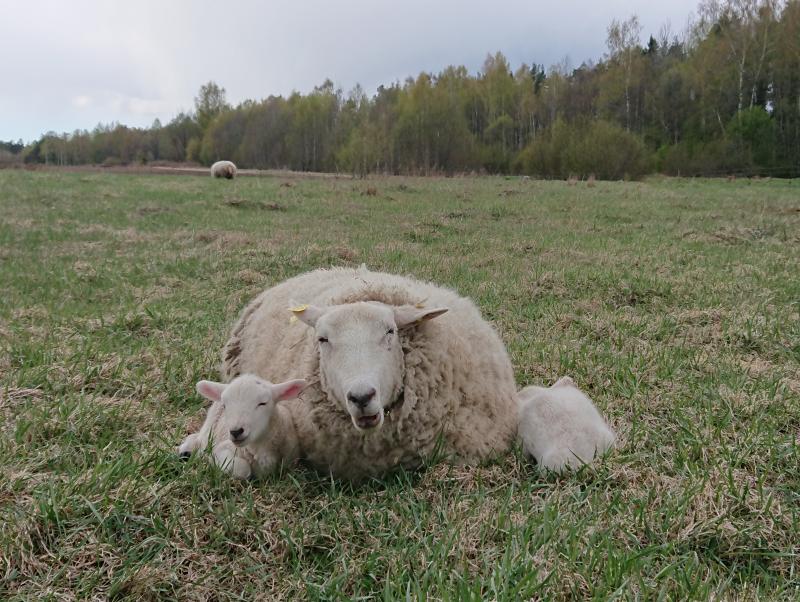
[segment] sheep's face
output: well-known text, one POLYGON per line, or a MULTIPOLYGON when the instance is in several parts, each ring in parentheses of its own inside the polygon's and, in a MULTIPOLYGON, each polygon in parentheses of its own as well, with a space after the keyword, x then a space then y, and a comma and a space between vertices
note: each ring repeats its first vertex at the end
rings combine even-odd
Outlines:
POLYGON ((200 381, 197 385, 198 393, 213 401, 220 402, 224 405, 224 411, 221 419, 223 432, 227 433, 233 443, 238 446, 261 439, 267 432, 275 405, 279 401, 296 397, 306 386, 305 380, 294 380, 279 384, 274 384, 253 375, 246 374, 236 378, 228 384, 200 381))
POLYGON ((374 302, 360 302, 323 308, 306 306, 292 310, 298 318, 314 328, 319 348, 321 382, 324 389, 349 415, 356 429, 367 430, 383 426, 384 412, 401 394, 405 370, 404 357, 398 334, 400 330, 445 313, 447 309, 422 309, 411 306, 394 307, 374 302))

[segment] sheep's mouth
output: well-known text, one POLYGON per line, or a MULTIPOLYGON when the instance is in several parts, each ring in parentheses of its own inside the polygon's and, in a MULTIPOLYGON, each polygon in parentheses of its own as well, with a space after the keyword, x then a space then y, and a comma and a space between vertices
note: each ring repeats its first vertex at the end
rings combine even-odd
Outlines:
POLYGON ((383 414, 379 412, 373 415, 364 415, 354 419, 355 425, 360 429, 365 429, 365 430, 374 428, 378 426, 382 423, 383 414))
POLYGON ((236 447, 240 447, 244 445, 248 438, 248 436, 243 436, 245 437, 235 438, 231 437, 232 442, 236 447))

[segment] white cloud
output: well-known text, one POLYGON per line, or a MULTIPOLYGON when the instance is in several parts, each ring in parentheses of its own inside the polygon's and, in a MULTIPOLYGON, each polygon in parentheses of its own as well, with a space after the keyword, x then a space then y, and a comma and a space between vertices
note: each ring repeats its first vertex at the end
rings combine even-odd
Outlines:
POLYGON ((85 109, 91 106, 92 102, 92 97, 85 95, 80 95, 72 97, 72 106, 78 109, 85 109))

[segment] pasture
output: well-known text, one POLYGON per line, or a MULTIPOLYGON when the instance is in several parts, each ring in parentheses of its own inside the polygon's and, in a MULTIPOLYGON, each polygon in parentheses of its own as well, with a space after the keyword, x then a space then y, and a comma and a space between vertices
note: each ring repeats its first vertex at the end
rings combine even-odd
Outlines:
POLYGON ((364 180, 286 177, 239 178, 231 182, 196 176, 0 170, 0 593, 3 599, 343 599, 517 600, 522 599, 797 599, 800 591, 800 181, 652 179, 642 182, 597 182, 595 186, 504 178, 375 178, 364 180), (172 447, 203 418, 204 403, 193 389, 197 379, 216 378, 219 351, 240 308, 261 289, 305 270, 330 265, 360 265, 436 281, 473 298, 507 343, 519 385, 550 383, 567 373, 589 394, 619 434, 619 447, 603 461, 562 477, 541 472, 517 451, 478 468, 434 465, 354 487, 300 468, 260 482, 234 482, 200 459, 179 463, 172 447))

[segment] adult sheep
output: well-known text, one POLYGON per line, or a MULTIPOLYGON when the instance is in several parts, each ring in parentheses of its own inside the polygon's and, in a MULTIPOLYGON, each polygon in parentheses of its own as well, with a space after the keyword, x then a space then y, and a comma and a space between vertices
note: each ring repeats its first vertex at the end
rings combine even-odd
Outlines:
POLYGON ((237 168, 233 162, 224 160, 215 162, 211 167, 210 170, 212 177, 219 178, 223 177, 227 179, 233 179, 237 172, 237 168))
POLYGON ((440 450, 454 462, 475 462, 507 450, 515 438, 518 421, 518 408, 512 366, 502 341, 471 301, 450 290, 405 277, 362 269, 316 270, 291 279, 263 292, 243 310, 223 351, 222 377, 227 381, 242 373, 255 373, 274 382, 303 377, 310 383, 299 399, 285 404, 292 416, 302 456, 317 469, 349 480, 381 475, 397 467, 417 467, 441 445, 440 450))

